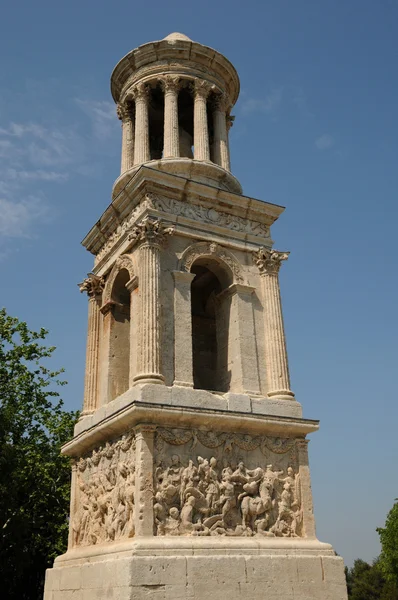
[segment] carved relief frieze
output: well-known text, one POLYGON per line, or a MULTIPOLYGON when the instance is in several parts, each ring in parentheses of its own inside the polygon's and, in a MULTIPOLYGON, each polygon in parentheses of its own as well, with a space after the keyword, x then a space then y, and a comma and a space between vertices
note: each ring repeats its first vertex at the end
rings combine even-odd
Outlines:
POLYGON ((235 231, 265 238, 270 238, 270 228, 265 224, 218 211, 216 209, 202 205, 195 205, 168 198, 154 197, 153 202, 155 208, 164 212, 182 216, 194 220, 227 228, 235 231))
POLYGON ((72 520, 73 546, 96 545, 134 536, 135 459, 135 435, 131 432, 115 440, 97 448, 79 459, 76 464, 76 490, 75 509, 72 520))
POLYGON ((154 505, 155 535, 164 536, 219 536, 298 537, 302 535, 301 491, 296 439, 210 431, 158 428, 155 436, 154 505))

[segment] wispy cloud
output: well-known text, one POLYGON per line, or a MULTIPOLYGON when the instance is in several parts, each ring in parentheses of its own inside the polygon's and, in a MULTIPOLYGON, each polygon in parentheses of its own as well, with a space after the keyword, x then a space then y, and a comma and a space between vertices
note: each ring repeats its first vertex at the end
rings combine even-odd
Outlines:
POLYGON ((118 122, 116 116, 115 104, 107 101, 98 101, 76 98, 75 101, 76 103, 90 119, 92 124, 93 133, 96 138, 102 140, 109 137, 117 130, 118 122))
POLYGON ((8 238, 13 237, 31 237, 32 226, 47 216, 48 210, 44 200, 42 198, 31 195, 20 201, 16 201, 8 200, 4 198, 0 198, 0 236, 8 238))
POLYGON ((334 145, 334 138, 329 134, 323 134, 315 140, 314 144, 318 150, 326 150, 330 148, 334 145))
POLYGON ((282 99, 283 87, 279 87, 277 88, 273 88, 265 97, 261 99, 251 98, 247 98, 243 100, 242 107, 242 111, 244 114, 248 114, 256 112, 261 112, 271 114, 275 113, 279 107, 281 103, 282 99))

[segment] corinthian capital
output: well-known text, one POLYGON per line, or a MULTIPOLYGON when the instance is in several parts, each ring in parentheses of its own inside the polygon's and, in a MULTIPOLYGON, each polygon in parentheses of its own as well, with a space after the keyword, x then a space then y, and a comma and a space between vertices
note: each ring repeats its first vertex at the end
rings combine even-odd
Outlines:
POLYGON ((232 127, 235 120, 235 116, 229 115, 228 114, 226 118, 227 132, 232 127))
POLYGON ((81 293, 86 292, 89 297, 94 297, 101 294, 103 290, 104 286, 104 279, 92 273, 89 273, 86 279, 85 279, 80 283, 78 285, 81 293))
POLYGON ((145 242, 150 244, 163 245, 166 240, 166 236, 174 233, 174 227, 165 227, 163 222, 159 219, 147 216, 141 222, 134 226, 128 238, 131 241, 135 243, 141 243, 145 242))
POLYGON ((255 263, 259 269, 261 274, 274 274, 278 273, 281 265, 282 261, 287 260, 290 252, 281 252, 274 250, 269 250, 262 247, 257 251, 253 252, 253 259, 255 263))
POLYGON ((179 91, 181 83, 179 77, 174 75, 165 75, 161 80, 162 90, 163 88, 164 93, 172 92, 176 93, 179 91))
POLYGON ((194 81, 192 88, 195 95, 195 96, 199 96, 205 99, 207 99, 208 96, 211 90, 215 89, 215 86, 204 80, 196 78, 194 81))
POLYGON ((227 109, 229 104, 228 97, 225 93, 215 94, 212 104, 214 109, 215 110, 223 112, 226 112, 227 109))
POLYGON ((149 97, 150 93, 150 87, 146 84, 142 82, 136 85, 133 89, 133 96, 135 100, 143 100, 147 101, 149 97))
POLYGON ((119 118, 122 122, 127 121, 132 119, 133 106, 132 108, 131 102, 126 101, 118 104, 116 109, 118 118, 119 118))

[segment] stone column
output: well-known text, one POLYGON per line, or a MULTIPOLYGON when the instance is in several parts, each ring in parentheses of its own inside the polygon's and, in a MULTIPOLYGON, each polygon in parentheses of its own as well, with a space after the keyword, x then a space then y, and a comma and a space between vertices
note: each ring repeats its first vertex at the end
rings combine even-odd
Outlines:
POLYGON ((80 417, 93 413, 98 407, 98 375, 101 314, 100 309, 101 305, 102 293, 104 286, 104 280, 101 278, 91 273, 88 276, 79 286, 80 291, 88 293, 88 330, 86 352, 86 358, 85 381, 83 410, 80 417))
POLYGON ((290 383, 286 343, 285 337, 278 275, 282 261, 287 259, 289 254, 261 248, 254 255, 254 260, 258 267, 262 276, 263 290, 265 338, 265 356, 268 390, 267 394, 269 398, 294 399, 294 394, 290 389, 290 383))
POLYGON ((228 142, 226 111, 227 98, 224 94, 216 96, 214 103, 213 117, 214 129, 214 162, 230 172, 230 166, 228 142))
POLYGON ((156 426, 148 424, 141 424, 135 427, 136 453, 136 471, 135 494, 135 537, 142 536, 154 536, 154 520, 153 505, 154 491, 153 482, 154 438, 156 426))
POLYGON ((228 170, 230 170, 230 153, 229 136, 229 132, 231 128, 233 125, 235 118, 235 116, 231 116, 230 114, 227 114, 226 119, 227 142, 227 146, 228 164, 228 170))
POLYGON ((176 157, 180 157, 179 140, 178 100, 179 84, 179 78, 177 77, 168 75, 162 79, 164 94, 164 135, 163 158, 176 157))
POLYGON ((130 293, 130 354, 129 358, 130 362, 129 367, 129 387, 132 387, 137 370, 137 342, 136 338, 137 334, 137 305, 138 281, 138 277, 135 276, 126 283, 126 288, 130 293))
POLYGON ((171 228, 166 229, 160 220, 146 216, 133 230, 128 239, 140 244, 139 251, 140 279, 140 306, 139 333, 140 339, 138 361, 138 372, 134 379, 135 383, 164 383, 164 378, 161 372, 161 354, 160 350, 161 334, 160 307, 161 303, 160 294, 160 258, 161 248, 165 241, 165 235, 173 233, 171 228))
POLYGON ((131 104, 127 102, 117 105, 117 114, 122 123, 122 141, 121 164, 121 174, 122 174, 134 166, 134 133, 133 112, 131 104))
POLYGON ((193 366, 192 343, 192 327, 191 304, 191 284, 195 274, 184 271, 173 271, 173 275, 175 283, 174 300, 174 374, 174 385, 189 387, 193 387, 193 366))
POLYGON ((196 79, 194 85, 194 159, 210 161, 210 155, 209 136, 207 118, 207 98, 211 89, 211 85, 207 82, 202 80, 196 79))
POLYGON ((242 392, 251 395, 260 395, 260 391, 258 362, 255 333, 252 298, 255 288, 241 284, 234 284, 226 291, 232 295, 230 314, 230 329, 229 334, 230 340, 229 344, 231 352, 232 367, 231 391, 242 392))
POLYGON ((135 143, 134 164, 141 164, 150 160, 149 128, 148 113, 149 97, 150 91, 148 86, 143 83, 139 83, 134 89, 135 109, 135 143))
POLYGON ((308 455, 308 440, 304 439, 298 439, 296 442, 299 460, 299 471, 300 485, 301 503, 303 518, 303 537, 316 537, 315 522, 313 511, 313 502, 311 485, 309 464, 308 455))

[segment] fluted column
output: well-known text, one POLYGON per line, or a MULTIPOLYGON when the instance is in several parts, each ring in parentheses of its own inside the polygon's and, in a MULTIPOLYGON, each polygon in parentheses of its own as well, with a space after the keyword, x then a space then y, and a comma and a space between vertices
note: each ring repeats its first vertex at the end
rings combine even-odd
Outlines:
POLYGON ((86 292, 89 298, 88 307, 88 329, 86 353, 86 360, 85 381, 83 410, 80 416, 84 416, 93 412, 98 408, 98 374, 99 352, 101 317, 100 311, 102 292, 104 285, 103 279, 93 274, 89 274, 87 278, 83 282, 78 285, 81 292, 86 292))
POLYGON ((140 339, 138 361, 138 372, 134 379, 134 383, 164 383, 164 378, 161 372, 161 354, 160 350, 161 336, 160 307, 161 302, 160 295, 160 258, 161 248, 165 241, 165 235, 172 233, 172 229, 166 229, 160 220, 149 217, 145 217, 133 230, 128 238, 139 245, 140 283, 140 308, 139 331, 140 339))
POLYGON ((207 98, 211 89, 210 83, 202 80, 196 79, 194 85, 194 159, 199 160, 210 160, 210 156, 209 137, 207 117, 207 98))
POLYGON ((133 112, 131 104, 127 102, 117 105, 117 114, 122 124, 122 141, 121 164, 121 174, 122 174, 134 166, 134 131, 133 112))
POLYGON ((164 94, 164 135, 163 158, 176 157, 180 157, 179 140, 178 100, 179 84, 179 78, 174 76, 169 75, 162 79, 164 94))
POLYGON ((231 128, 233 125, 235 118, 235 116, 231 116, 230 114, 227 114, 226 119, 226 123, 227 141, 227 145, 228 165, 228 170, 232 169, 231 168, 230 161, 230 151, 229 136, 229 132, 231 128))
POLYGON ((265 347, 265 355, 268 389, 267 396, 273 398, 290 399, 294 398, 294 394, 290 389, 290 383, 286 343, 285 337, 278 275, 282 261, 288 259, 288 253, 260 248, 254 255, 254 260, 258 267, 262 276, 264 305, 265 347))
POLYGON ((299 463, 299 469, 300 491, 303 520, 303 537, 316 537, 315 521, 313 511, 313 502, 311 485, 308 452, 308 440, 304 439, 300 439, 296 441, 298 453, 299 463))
POLYGON ((213 117, 214 131, 214 162, 230 172, 230 164, 228 143, 227 122, 226 111, 227 97, 224 95, 218 95, 214 101, 213 117))
POLYGON ((140 164, 150 160, 149 127, 148 113, 149 97, 150 90, 148 86, 140 82, 134 89, 135 109, 135 139, 134 164, 140 164))

